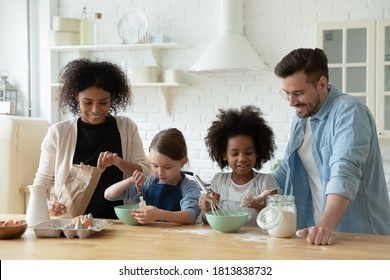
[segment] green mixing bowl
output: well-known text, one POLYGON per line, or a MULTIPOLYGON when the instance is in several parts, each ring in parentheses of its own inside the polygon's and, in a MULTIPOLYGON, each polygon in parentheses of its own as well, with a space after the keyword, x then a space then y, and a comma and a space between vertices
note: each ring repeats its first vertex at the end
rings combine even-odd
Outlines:
POLYGON ((138 204, 135 204, 131 205, 125 205, 115 206, 114 209, 115 213, 119 220, 128 225, 140 225, 140 223, 133 217, 132 213, 132 209, 136 209, 140 207, 139 206, 138 204))
POLYGON ((245 223, 247 219, 248 213, 241 211, 228 211, 232 213, 229 213, 227 216, 226 213, 221 213, 221 211, 217 211, 213 213, 212 211, 208 211, 210 212, 206 212, 206 218, 209 224, 214 230, 226 233, 237 232, 245 223))

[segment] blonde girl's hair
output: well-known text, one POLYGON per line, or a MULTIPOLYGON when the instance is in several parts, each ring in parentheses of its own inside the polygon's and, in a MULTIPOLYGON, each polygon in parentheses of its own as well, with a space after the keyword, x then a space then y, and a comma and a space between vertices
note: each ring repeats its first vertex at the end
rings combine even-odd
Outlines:
POLYGON ((181 160, 187 156, 187 147, 185 139, 181 131, 175 128, 168 128, 170 129, 163 130, 156 134, 151 143, 149 149, 149 153, 152 149, 174 160, 181 160))

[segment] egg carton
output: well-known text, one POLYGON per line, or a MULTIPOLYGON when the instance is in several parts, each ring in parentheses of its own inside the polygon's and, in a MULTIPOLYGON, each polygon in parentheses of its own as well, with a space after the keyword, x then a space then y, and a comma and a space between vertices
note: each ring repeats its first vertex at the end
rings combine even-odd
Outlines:
POLYGON ((73 238, 77 237, 81 239, 91 237, 95 233, 101 231, 108 226, 113 223, 107 221, 103 219, 97 219, 93 218, 93 226, 86 229, 76 229, 74 224, 72 224, 72 219, 56 219, 44 221, 38 224, 33 227, 36 237, 41 238, 57 238, 65 236, 67 238, 73 238))

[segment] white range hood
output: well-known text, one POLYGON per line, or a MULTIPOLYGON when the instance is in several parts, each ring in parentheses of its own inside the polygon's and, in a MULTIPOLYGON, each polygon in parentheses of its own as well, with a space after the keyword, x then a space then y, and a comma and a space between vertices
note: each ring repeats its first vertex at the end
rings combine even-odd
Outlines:
POLYGON ((230 72, 257 71, 268 70, 269 68, 257 52, 250 43, 244 34, 243 13, 244 11, 243 0, 220 0, 220 7, 221 11, 220 22, 220 32, 201 56, 189 70, 190 72, 203 73, 230 72))

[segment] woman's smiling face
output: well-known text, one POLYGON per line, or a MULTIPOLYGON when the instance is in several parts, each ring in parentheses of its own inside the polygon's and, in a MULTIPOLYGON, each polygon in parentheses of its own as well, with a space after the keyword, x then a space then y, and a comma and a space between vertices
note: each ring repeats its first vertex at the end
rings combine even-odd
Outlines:
POLYGON ((105 118, 109 113, 111 106, 111 94, 103 89, 94 86, 86 89, 80 92, 76 97, 80 107, 81 117, 82 121, 86 123, 95 125, 103 123, 105 120, 105 118))

